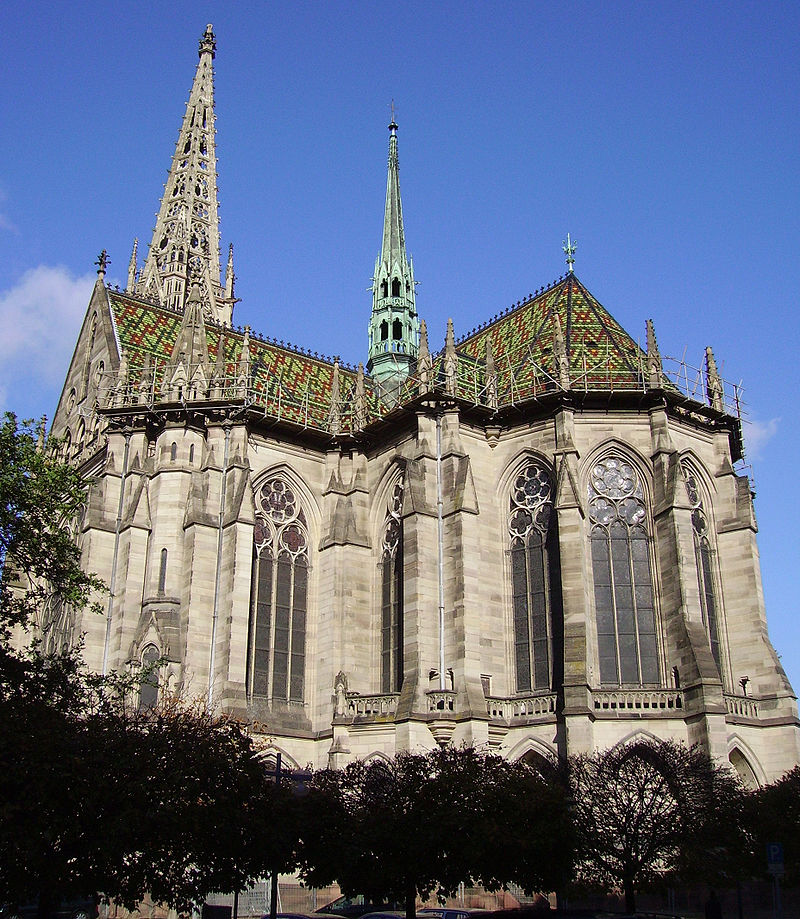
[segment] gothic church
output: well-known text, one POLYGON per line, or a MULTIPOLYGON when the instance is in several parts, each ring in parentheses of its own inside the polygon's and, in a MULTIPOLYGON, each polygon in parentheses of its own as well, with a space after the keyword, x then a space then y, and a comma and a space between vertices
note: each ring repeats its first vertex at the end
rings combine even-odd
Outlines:
POLYGON ((285 763, 320 767, 437 744, 471 742, 510 758, 547 759, 613 745, 639 733, 697 743, 755 784, 774 779, 800 761, 797 701, 767 636, 750 484, 735 468, 743 450, 734 390, 720 378, 710 347, 696 387, 660 357, 652 321, 643 351, 575 275, 569 242, 566 275, 457 340, 449 320, 443 351, 433 352, 417 310, 413 267, 406 254, 399 182, 397 124, 391 122, 383 239, 375 267, 366 366, 350 367, 234 327, 233 249, 221 275, 216 176, 213 71, 215 38, 210 25, 199 42, 199 61, 150 247, 141 265, 135 243, 124 291, 105 285, 105 252, 51 429, 66 456, 92 483, 79 537, 85 564, 105 580, 104 614, 65 615, 47 635, 54 642, 85 635, 86 662, 97 671, 166 662, 142 688, 142 705, 161 692, 204 697, 216 709, 246 720, 265 751, 281 751, 285 763))

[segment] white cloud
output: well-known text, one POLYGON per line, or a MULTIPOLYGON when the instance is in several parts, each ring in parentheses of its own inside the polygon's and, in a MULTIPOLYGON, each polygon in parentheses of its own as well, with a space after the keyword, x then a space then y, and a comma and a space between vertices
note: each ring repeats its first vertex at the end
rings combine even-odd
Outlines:
POLYGON ((744 429, 745 447, 747 459, 752 460, 761 458, 763 449, 767 443, 777 432, 781 417, 777 417, 764 422, 754 419, 745 424, 744 429))
POLYGON ((64 267, 42 265, 25 273, 15 286, 0 292, 0 362, 0 410, 12 410, 23 416, 37 415, 46 412, 52 415, 75 343, 82 318, 86 310, 95 278, 92 274, 76 278, 64 267))

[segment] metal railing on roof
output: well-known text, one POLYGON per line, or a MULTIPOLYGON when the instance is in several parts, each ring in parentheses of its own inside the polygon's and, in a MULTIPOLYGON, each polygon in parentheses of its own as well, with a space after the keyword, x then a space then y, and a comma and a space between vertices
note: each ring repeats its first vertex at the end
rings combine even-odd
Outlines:
POLYGON ((586 348, 569 367, 559 370, 536 359, 527 345, 497 357, 493 370, 474 357, 459 352, 448 374, 443 353, 434 357, 428 370, 418 370, 391 387, 366 376, 360 389, 357 376, 350 371, 340 371, 337 399, 329 381, 323 386, 313 378, 300 379, 245 367, 219 375, 203 366, 158 361, 125 370, 120 374, 106 373, 100 387, 99 404, 106 409, 140 406, 155 409, 169 405, 236 401, 268 418, 332 435, 354 434, 393 412, 398 407, 428 393, 449 396, 465 404, 496 411, 533 402, 563 390, 586 394, 623 392, 644 393, 656 389, 677 393, 698 406, 711 407, 743 421, 746 415, 741 385, 710 377, 706 369, 693 367, 682 360, 663 358, 661 373, 653 377, 646 365, 646 355, 641 353, 633 366, 620 366, 620 361, 608 355, 591 355, 586 348))

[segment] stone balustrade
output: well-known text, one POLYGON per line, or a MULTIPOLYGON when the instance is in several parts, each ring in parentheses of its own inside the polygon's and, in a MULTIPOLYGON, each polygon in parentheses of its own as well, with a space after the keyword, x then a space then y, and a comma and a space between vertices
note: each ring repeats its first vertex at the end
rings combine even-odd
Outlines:
POLYGON ((509 721, 518 719, 551 718, 555 715, 557 698, 556 693, 549 693, 529 696, 504 698, 498 697, 486 697, 487 709, 490 718, 509 721))
POLYGON ((683 694, 681 690, 675 689, 620 689, 616 690, 592 690, 591 694, 593 710, 597 713, 629 713, 633 711, 647 713, 653 715, 670 715, 683 709, 683 694))
POLYGON ((393 717, 396 712, 399 698, 399 693, 367 695, 361 695, 353 693, 347 693, 347 711, 349 716, 355 719, 372 719, 393 717))
POLYGON ((452 713, 454 710, 456 693, 452 690, 431 690, 426 693, 428 700, 428 709, 430 713, 452 713))
POLYGON ((756 719, 759 717, 759 710, 758 701, 748 696, 728 694, 724 694, 725 701, 728 714, 737 717, 756 719))

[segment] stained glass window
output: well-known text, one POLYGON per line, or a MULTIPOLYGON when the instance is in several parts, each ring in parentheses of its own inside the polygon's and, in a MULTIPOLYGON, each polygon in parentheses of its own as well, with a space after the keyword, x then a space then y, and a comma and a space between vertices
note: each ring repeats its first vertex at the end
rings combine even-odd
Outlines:
POLYGON ((591 471, 588 492, 591 533, 591 550, 601 684, 610 685, 657 685, 660 681, 657 634, 646 509, 641 481, 633 465, 619 455, 609 455, 595 463, 591 471))
POLYGON ((690 465, 684 462, 681 466, 684 477, 686 489, 692 508, 692 519, 698 581, 702 619, 707 633, 711 650, 718 669, 722 673, 717 599, 714 574, 715 568, 714 555, 709 535, 709 524, 700 487, 695 474, 690 465))
MULTIPOLYGON (((518 472, 513 483, 510 500, 509 519, 514 647, 516 673, 516 687, 519 692, 550 688, 552 684, 554 616, 554 607, 560 607, 560 574, 558 564, 558 547, 552 503, 552 486, 549 474, 541 464, 531 460, 518 472)), ((560 617, 560 608, 555 610, 560 617)))
POLYGON ((254 531, 254 551, 248 655, 249 693, 279 701, 302 701, 304 693, 306 624, 308 593, 308 549, 309 541, 307 521, 293 485, 277 475, 263 484, 256 494, 256 515, 254 531))
POLYGON ((398 480, 390 494, 383 532, 382 554, 380 567, 381 611, 381 692, 399 692, 403 681, 403 527, 402 522, 403 482, 398 480))

